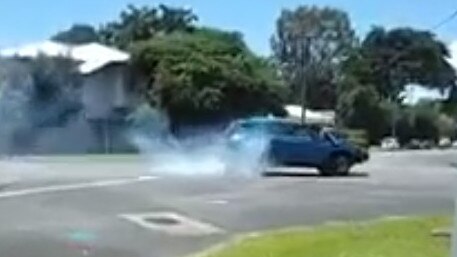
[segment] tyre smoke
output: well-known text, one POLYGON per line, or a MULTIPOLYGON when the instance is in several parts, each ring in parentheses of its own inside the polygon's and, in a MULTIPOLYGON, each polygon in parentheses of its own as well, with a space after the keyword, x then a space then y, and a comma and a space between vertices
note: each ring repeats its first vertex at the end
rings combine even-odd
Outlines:
POLYGON ((261 158, 267 147, 267 137, 258 135, 246 135, 242 145, 238 146, 236 150, 230 147, 234 136, 229 131, 219 132, 213 132, 210 130, 204 130, 186 139, 178 140, 172 136, 169 129, 167 117, 160 112, 145 105, 139 108, 132 116, 131 120, 132 128, 130 132, 130 138, 132 142, 146 158, 149 162, 150 172, 155 175, 186 176, 225 176, 251 178, 259 175, 259 170, 261 162, 261 158))

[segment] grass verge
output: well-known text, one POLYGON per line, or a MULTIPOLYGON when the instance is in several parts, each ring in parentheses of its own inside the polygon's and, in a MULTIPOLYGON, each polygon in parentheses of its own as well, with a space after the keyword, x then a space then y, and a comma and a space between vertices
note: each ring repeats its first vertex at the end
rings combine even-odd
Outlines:
POLYGON ((450 227, 451 219, 447 217, 428 217, 426 218, 407 218, 383 220, 359 224, 349 223, 342 225, 329 225, 308 229, 292 229, 265 233, 241 238, 197 256, 214 257, 404 257, 408 256, 421 257, 442 257, 449 256, 450 240, 447 238, 433 237, 431 232, 436 228, 450 227))

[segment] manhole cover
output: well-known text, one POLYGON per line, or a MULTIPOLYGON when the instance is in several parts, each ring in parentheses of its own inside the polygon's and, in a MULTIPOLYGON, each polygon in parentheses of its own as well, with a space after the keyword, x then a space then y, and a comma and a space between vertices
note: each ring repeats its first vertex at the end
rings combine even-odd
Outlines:
POLYGON ((176 236, 199 236, 212 234, 223 233, 223 230, 217 227, 210 224, 175 213, 165 212, 159 213, 150 213, 130 214, 120 215, 120 217, 144 228, 158 231, 176 236))
POLYGON ((178 225, 180 222, 177 220, 173 218, 169 217, 153 217, 151 218, 146 218, 145 220, 146 222, 161 225, 170 225, 168 226, 174 225, 178 225))

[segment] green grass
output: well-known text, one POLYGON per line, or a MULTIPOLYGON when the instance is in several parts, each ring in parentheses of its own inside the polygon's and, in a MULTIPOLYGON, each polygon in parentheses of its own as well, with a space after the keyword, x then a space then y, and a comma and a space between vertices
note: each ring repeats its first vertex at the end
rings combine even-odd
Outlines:
POLYGON ((431 235, 432 230, 449 226, 451 219, 442 217, 434 217, 432 218, 417 218, 390 220, 360 224, 331 225, 308 229, 296 229, 273 232, 268 232, 264 234, 235 241, 218 250, 211 251, 201 256, 216 257, 445 257, 449 256, 450 240, 445 238, 436 238, 431 235))

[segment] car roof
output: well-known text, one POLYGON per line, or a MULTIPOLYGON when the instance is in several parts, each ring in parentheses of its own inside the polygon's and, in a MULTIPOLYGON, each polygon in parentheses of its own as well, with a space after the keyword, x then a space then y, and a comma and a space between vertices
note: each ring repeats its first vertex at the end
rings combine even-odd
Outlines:
POLYGON ((236 122, 240 125, 273 125, 301 125, 301 123, 293 120, 284 118, 268 117, 252 117, 254 118, 241 119, 236 122))

